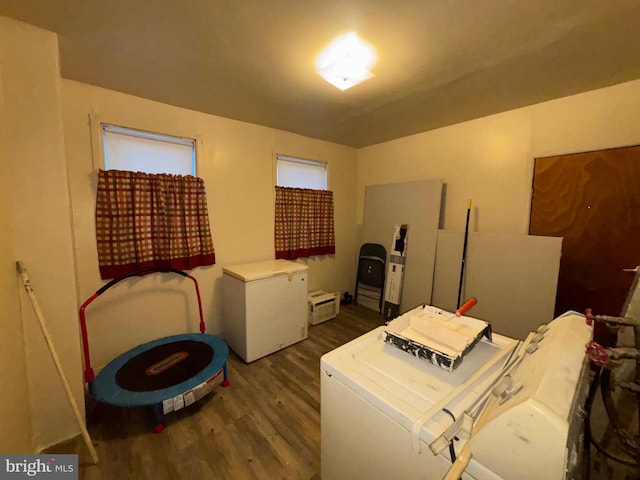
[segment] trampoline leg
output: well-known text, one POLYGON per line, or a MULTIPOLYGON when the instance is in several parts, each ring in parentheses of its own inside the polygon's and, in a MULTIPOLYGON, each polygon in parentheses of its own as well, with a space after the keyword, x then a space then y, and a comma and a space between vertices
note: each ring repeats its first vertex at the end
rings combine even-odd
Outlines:
POLYGON ((155 425, 153 428, 153 432, 157 434, 161 433, 165 429, 164 420, 164 416, 162 408, 162 404, 157 404, 154 406, 155 420, 155 425))
POLYGON ((227 377, 227 366, 226 361, 223 367, 223 376, 224 378, 220 385, 225 388, 229 386, 229 381, 227 377))

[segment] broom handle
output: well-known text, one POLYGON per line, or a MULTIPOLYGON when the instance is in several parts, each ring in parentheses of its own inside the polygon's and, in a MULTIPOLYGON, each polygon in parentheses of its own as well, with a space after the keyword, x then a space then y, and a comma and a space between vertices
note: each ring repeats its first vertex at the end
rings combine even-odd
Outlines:
POLYGON ((73 395, 71 389, 52 341, 47 327, 45 323, 43 314, 39 306, 29 279, 26 269, 21 261, 16 262, 17 271, 21 277, 26 291, 38 321, 52 358, 66 393, 66 395, 73 410, 83 438, 91 457, 93 464, 98 464, 98 456, 91 439, 77 404, 73 395))
POLYGON ((465 270, 466 264, 467 242, 468 240, 469 224, 472 201, 469 199, 468 203, 465 228, 463 250, 462 255, 460 275, 456 308, 460 308, 461 301, 465 270))

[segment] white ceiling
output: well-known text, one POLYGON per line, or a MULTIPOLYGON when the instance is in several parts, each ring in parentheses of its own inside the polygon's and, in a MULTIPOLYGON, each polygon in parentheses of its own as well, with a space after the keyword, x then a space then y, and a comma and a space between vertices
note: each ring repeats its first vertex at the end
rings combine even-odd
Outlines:
POLYGON ((215 115, 256 123, 356 147, 360 147, 539 102, 640 78, 640 0, 154 0, 0 0, 0 13, 58 33, 62 76, 71 79, 215 115), (377 77, 342 93, 321 79, 314 71, 314 58, 333 37, 354 30, 377 50, 379 60, 372 70, 377 77))

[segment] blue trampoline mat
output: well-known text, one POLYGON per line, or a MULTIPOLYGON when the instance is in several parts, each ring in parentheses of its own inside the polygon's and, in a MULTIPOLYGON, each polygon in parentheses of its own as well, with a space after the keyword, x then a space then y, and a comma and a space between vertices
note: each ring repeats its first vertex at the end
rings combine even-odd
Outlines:
POLYGON ((165 400, 184 393, 208 380, 224 367, 228 358, 229 351, 225 342, 216 336, 200 333, 190 333, 165 337, 140 345, 111 361, 98 375, 93 384, 93 392, 99 402, 122 407, 148 406, 161 403, 165 400), (121 387, 116 381, 116 377, 121 368, 131 360, 140 355, 154 348, 173 343, 186 341, 197 342, 208 345, 214 353, 208 364, 194 375, 182 382, 165 388, 147 391, 132 391, 121 387))

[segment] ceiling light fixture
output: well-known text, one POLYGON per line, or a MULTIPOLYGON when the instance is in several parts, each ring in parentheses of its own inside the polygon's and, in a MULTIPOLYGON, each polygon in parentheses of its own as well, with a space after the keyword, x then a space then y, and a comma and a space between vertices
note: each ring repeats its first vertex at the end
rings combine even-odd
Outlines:
POLYGON ((316 60, 316 70, 320 76, 340 90, 345 90, 361 83, 375 76, 370 70, 376 60, 376 54, 374 49, 355 34, 351 32, 335 39, 319 54, 316 60))

